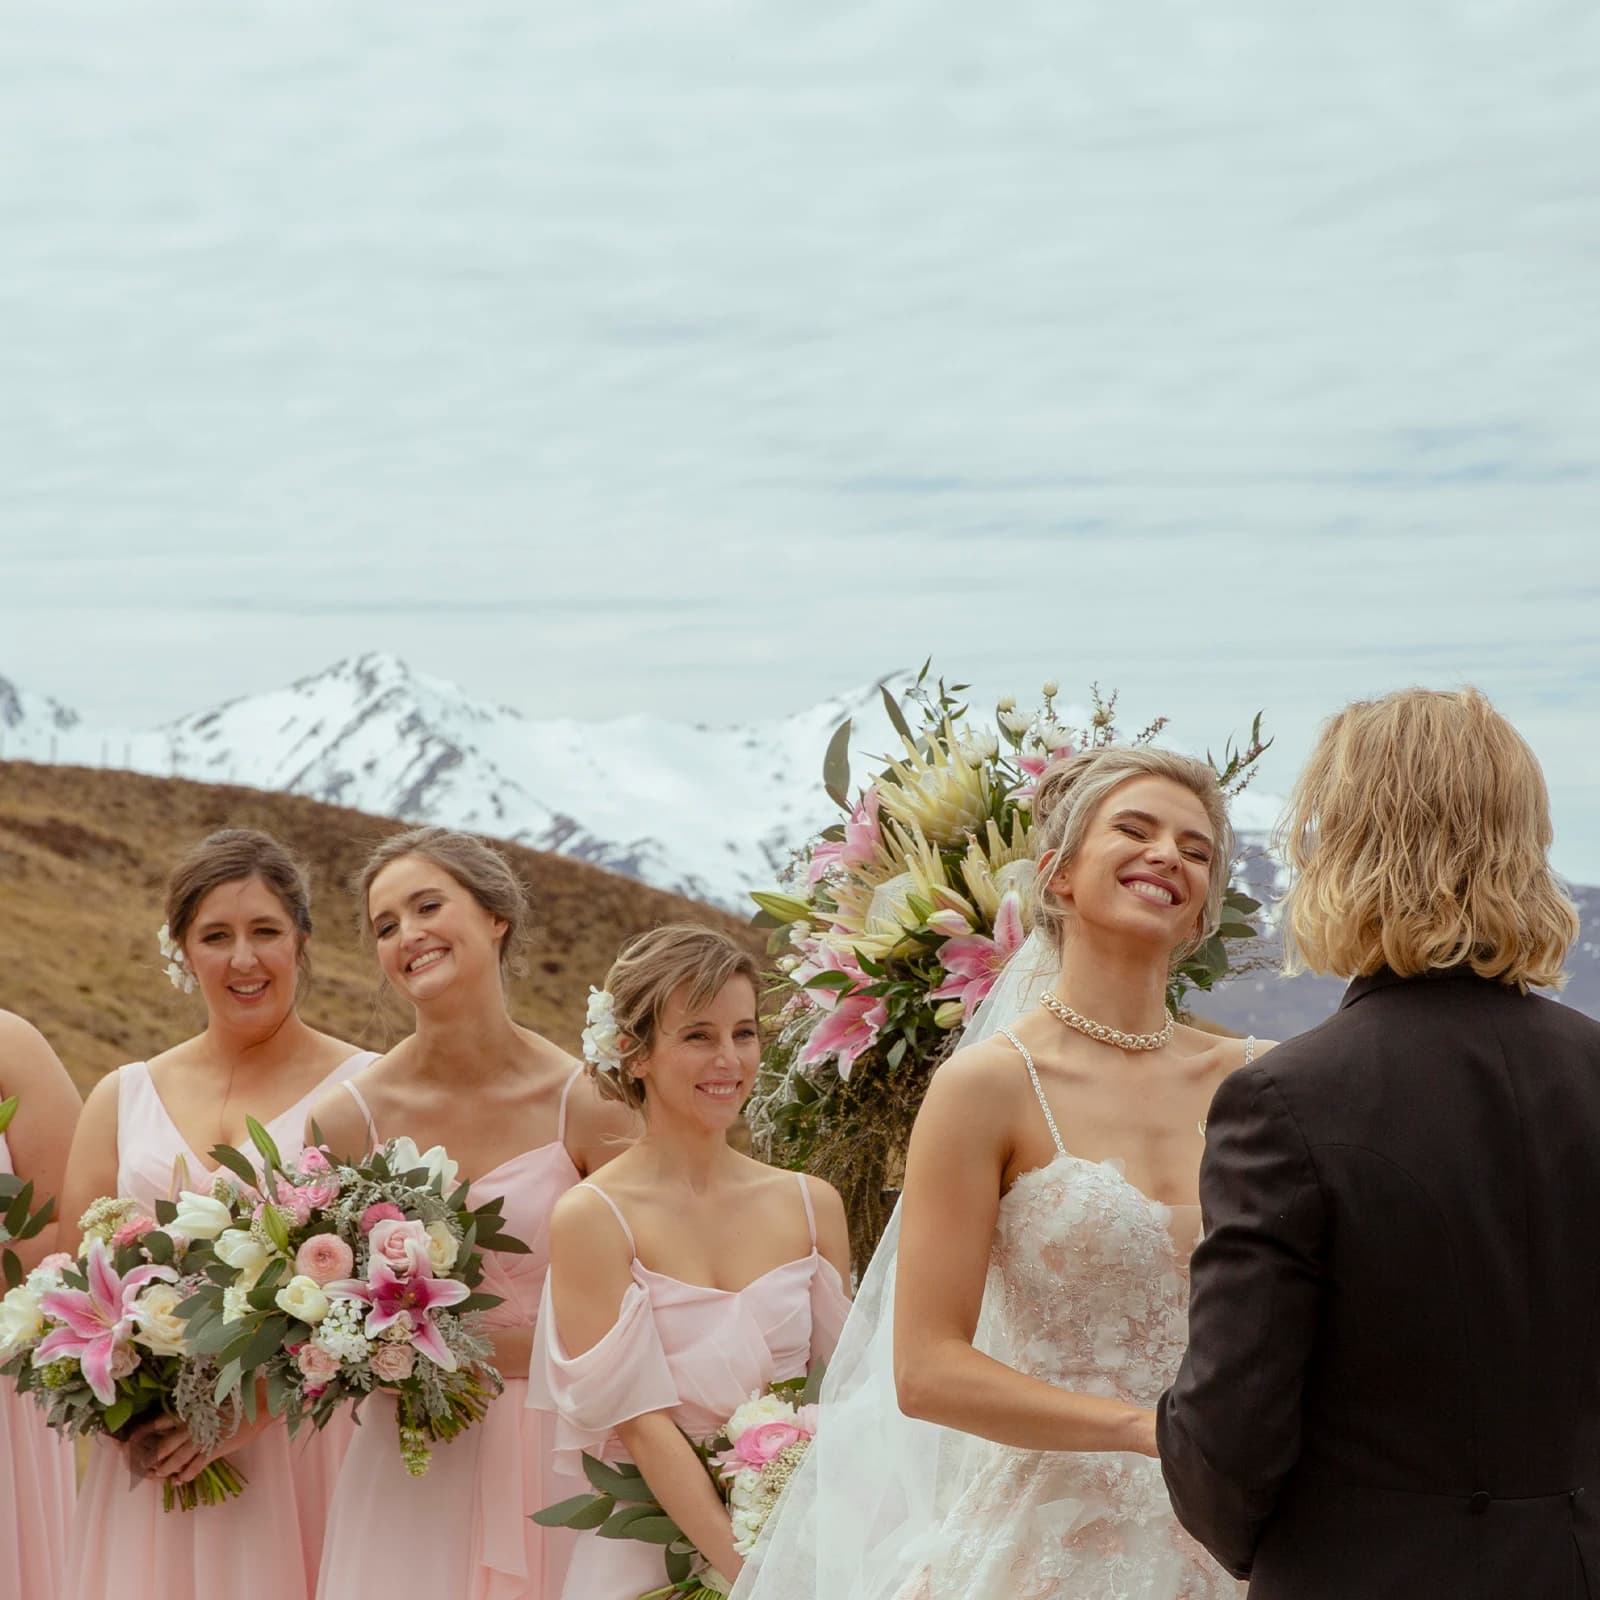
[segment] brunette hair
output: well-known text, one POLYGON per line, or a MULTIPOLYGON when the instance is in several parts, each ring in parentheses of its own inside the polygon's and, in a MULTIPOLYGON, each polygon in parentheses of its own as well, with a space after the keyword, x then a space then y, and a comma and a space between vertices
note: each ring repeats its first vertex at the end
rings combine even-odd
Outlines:
POLYGON ((411 855, 431 861, 465 889, 482 909, 508 926, 498 949, 501 977, 522 975, 521 950, 527 939, 531 913, 528 894, 512 866, 501 852, 476 835, 435 826, 421 826, 390 835, 371 852, 356 881, 359 925, 364 938, 370 939, 369 896, 373 882, 386 866, 411 855))
POLYGON ((183 945, 203 900, 217 887, 258 876, 278 900, 298 937, 298 963, 303 976, 310 977, 310 963, 306 943, 312 932, 311 897, 308 876, 303 866, 279 841, 263 831, 245 828, 228 828, 213 833, 187 851, 174 866, 168 880, 164 913, 170 937, 179 946, 183 945))
POLYGON ((645 1084, 628 1071, 630 1062, 649 1053, 656 1039, 665 1007, 680 984, 689 984, 688 1005, 692 1010, 713 999, 730 981, 743 976, 759 989, 759 970, 755 957, 726 934, 714 928, 698 924, 680 923, 662 926, 633 939, 623 947, 607 975, 605 987, 612 997, 615 1023, 623 1039, 621 1066, 615 1074, 589 1068, 601 1094, 641 1110, 645 1104, 645 1084))
POLYGON ((1202 803, 1215 838, 1200 929, 1172 952, 1174 967, 1197 949, 1218 929, 1234 851, 1234 837, 1216 774, 1209 763, 1157 747, 1141 745, 1104 745, 1080 752, 1048 767, 1038 782, 1032 809, 1034 855, 1042 865, 1033 885, 1032 920, 1053 948, 1060 951, 1073 913, 1047 890, 1059 867, 1073 859, 1100 804, 1121 784, 1144 775, 1166 779, 1188 790, 1202 803))
POLYGON ((1579 916, 1546 860, 1553 836, 1544 777, 1533 752, 1507 720, 1475 689, 1446 692, 1414 688, 1348 706, 1329 720, 1294 790, 1278 835, 1279 848, 1294 873, 1283 916, 1287 968, 1354 977, 1388 967, 1403 977, 1458 965, 1518 987, 1561 985, 1564 956, 1579 934, 1579 916))

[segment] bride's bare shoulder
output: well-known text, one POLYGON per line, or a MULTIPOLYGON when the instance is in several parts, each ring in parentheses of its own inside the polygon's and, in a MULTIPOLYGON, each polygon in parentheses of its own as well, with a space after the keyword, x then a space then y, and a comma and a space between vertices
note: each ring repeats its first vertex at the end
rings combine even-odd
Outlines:
POLYGON ((1004 1103, 1020 1081, 1019 1074, 1024 1070, 1017 1049, 998 1033, 980 1042, 960 1048, 936 1069, 926 1094, 936 1105, 991 1112, 1004 1103))

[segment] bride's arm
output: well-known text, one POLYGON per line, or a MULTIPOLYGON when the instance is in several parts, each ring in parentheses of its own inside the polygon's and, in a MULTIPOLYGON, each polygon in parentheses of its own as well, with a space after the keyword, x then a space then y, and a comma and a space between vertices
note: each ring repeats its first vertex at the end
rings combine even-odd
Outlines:
POLYGON ((1070 1451, 1132 1451, 1155 1456, 1154 1412, 1112 1399, 1071 1392, 1018 1372, 973 1348, 1017 1110, 1014 1074, 1005 1073, 1007 1045, 998 1042, 963 1051, 939 1069, 930 1086, 911 1136, 903 1198, 894 1318, 895 1380, 901 1408, 906 1414, 1023 1449, 1070 1451))

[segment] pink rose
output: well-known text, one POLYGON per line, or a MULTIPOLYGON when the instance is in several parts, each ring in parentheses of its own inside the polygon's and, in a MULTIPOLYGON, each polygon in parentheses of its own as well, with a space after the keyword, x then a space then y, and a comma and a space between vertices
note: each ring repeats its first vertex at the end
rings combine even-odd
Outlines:
POLYGON ((111 1240, 111 1245, 114 1250, 136 1242, 156 1227, 155 1219, 141 1214, 131 1218, 115 1231, 111 1240))
POLYGON ((397 1278, 406 1278, 417 1272, 431 1277, 428 1249, 429 1240, 422 1222, 386 1218, 376 1223, 369 1236, 370 1253, 369 1270, 381 1261, 387 1264, 397 1278))
POLYGON ((396 1383, 404 1381, 411 1376, 415 1363, 415 1353, 409 1344, 394 1342, 382 1342, 370 1356, 370 1365, 374 1376, 384 1382, 396 1383))
POLYGON ((323 1149, 315 1146, 307 1146, 301 1151, 297 1164, 298 1172, 306 1175, 330 1171, 331 1165, 323 1149))
POLYGON ((139 1367, 141 1359, 138 1351, 130 1343, 119 1343, 113 1347, 110 1364, 110 1377, 116 1381, 128 1376, 139 1367))
POLYGON ((299 1371, 310 1383, 324 1386, 337 1376, 340 1364, 338 1358, 322 1346, 313 1342, 309 1342, 301 1347, 295 1359, 299 1371))
POLYGON ((330 1180, 325 1180, 303 1186, 299 1191, 312 1211, 326 1209, 338 1199, 340 1191, 338 1182, 330 1180))
POLYGON ((361 1217, 359 1226, 363 1235, 369 1235, 378 1223, 385 1220, 404 1221, 404 1214, 397 1205, 390 1202, 378 1202, 367 1207, 361 1217))
POLYGON ((308 1277, 320 1286, 336 1280, 348 1277, 353 1269, 353 1251, 338 1235, 320 1233, 309 1238, 300 1246, 295 1259, 295 1272, 308 1277))
POLYGON ((742 1466, 763 1468, 790 1446, 807 1437, 794 1422, 775 1420, 747 1428, 741 1434, 733 1449, 733 1454, 742 1466))

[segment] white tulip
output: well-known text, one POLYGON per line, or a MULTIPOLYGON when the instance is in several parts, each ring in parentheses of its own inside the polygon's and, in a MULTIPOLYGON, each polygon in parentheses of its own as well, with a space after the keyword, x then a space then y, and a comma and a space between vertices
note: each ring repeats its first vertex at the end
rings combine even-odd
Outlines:
POLYGON ((215 1239, 232 1226, 233 1218, 230 1208, 224 1203, 209 1196, 183 1189, 179 1197, 177 1213, 169 1226, 191 1239, 215 1239))
POLYGON ((307 1275, 296 1275, 275 1296, 276 1305, 288 1315, 313 1326, 322 1321, 328 1313, 330 1302, 322 1287, 307 1275))

